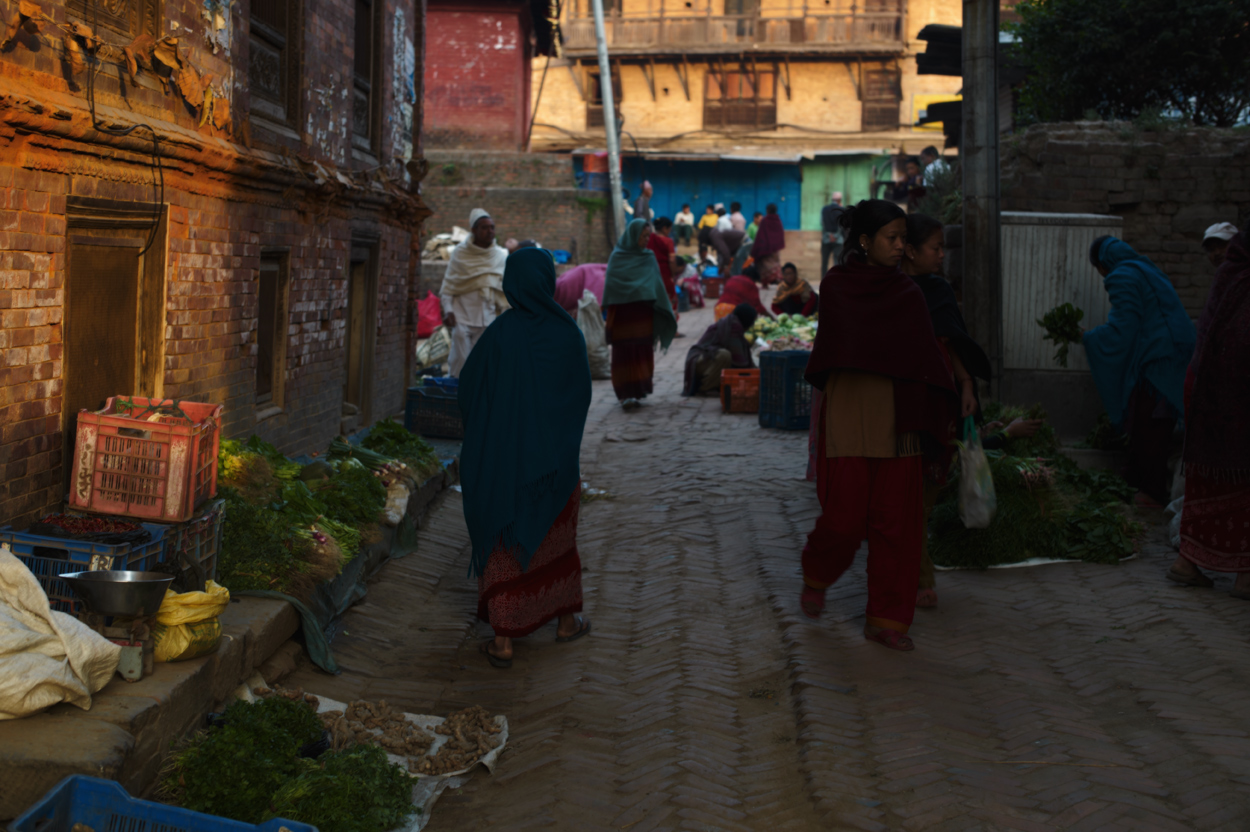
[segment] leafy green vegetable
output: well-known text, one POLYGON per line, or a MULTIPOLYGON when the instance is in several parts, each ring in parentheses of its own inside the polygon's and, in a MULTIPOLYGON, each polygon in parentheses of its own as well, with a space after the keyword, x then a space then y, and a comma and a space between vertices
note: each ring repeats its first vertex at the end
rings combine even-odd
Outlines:
POLYGON ((223 724, 195 737, 187 747, 177 754, 162 789, 186 808, 217 815, 248 823, 258 823, 265 819, 275 792, 298 773, 300 766, 298 754, 302 747, 320 738, 324 729, 320 719, 307 704, 274 696, 254 703, 236 701, 223 713, 223 724))
POLYGON ((402 425, 392 420, 383 420, 374 425, 361 443, 365 448, 387 457, 400 460, 411 469, 418 484, 444 469, 442 463, 433 447, 418 435, 411 432, 402 425))
POLYGON ((348 750, 326 752, 316 761, 305 761, 299 774, 282 785, 273 796, 269 818, 279 817, 315 825, 323 832, 386 832, 399 826, 415 811, 411 801, 412 784, 418 779, 409 775, 399 766, 389 762, 384 751, 376 745, 360 744, 348 750))
POLYGON ((258 435, 252 435, 245 445, 246 449, 265 457, 269 462, 275 477, 282 480, 288 480, 297 478, 302 470, 302 466, 290 460, 271 444, 263 440, 258 435))
POLYGON ((324 506, 323 514, 333 520, 359 528, 377 521, 386 501, 386 486, 368 469, 343 467, 328 483, 313 493, 317 501, 324 506))
POLYGON ((1048 332, 1043 339, 1053 341, 1058 348, 1053 360, 1066 369, 1070 343, 1082 343, 1083 334, 1080 324, 1085 312, 1070 303, 1066 303, 1047 312, 1037 323, 1048 332))
POLYGON ((1126 450, 1128 444, 1128 440, 1124 433, 1113 425, 1105 412, 1099 414, 1098 418, 1094 427, 1086 437, 1085 443, 1088 447, 1099 450, 1112 451, 1126 450))
MULTIPOLYGON (((1048 422, 1041 426, 1033 437, 1018 437, 1009 440, 1007 448, 1012 455, 1020 457, 1049 457, 1059 452, 1058 439, 1053 428, 1048 422)), ((1005 428, 1017 418, 1046 420, 1047 413, 1040 403, 1028 408, 991 401, 983 405, 982 416, 985 423, 996 421, 1001 422, 1005 428)))
POLYGON ((219 492, 226 502, 218 566, 218 580, 222 585, 234 590, 258 589, 286 591, 289 582, 301 569, 301 561, 297 556, 298 548, 294 546, 291 519, 265 505, 258 505, 246 499, 233 489, 222 487, 219 492))

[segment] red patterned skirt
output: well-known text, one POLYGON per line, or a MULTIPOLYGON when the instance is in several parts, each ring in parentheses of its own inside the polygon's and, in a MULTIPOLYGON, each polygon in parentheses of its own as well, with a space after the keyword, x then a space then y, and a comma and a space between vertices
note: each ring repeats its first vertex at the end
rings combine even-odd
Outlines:
POLYGON ((580 482, 528 564, 528 570, 523 572, 512 550, 497 546, 491 554, 479 584, 478 618, 489 623, 498 637, 525 637, 556 617, 582 611, 581 565, 576 543, 581 490, 580 482))
POLYGON ((618 400, 639 399, 653 392, 654 358, 653 303, 648 301, 608 305, 606 327, 611 348, 611 378, 618 400))
POLYGON ((1250 572, 1250 484, 1213 481, 1203 478, 1188 465, 1186 475, 1184 501, 1181 522, 1180 555, 1195 565, 1219 572, 1250 572))

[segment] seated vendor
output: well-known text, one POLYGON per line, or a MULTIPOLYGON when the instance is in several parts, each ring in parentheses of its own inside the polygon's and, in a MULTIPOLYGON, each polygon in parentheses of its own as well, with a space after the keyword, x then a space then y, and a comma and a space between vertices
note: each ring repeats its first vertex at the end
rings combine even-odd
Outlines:
POLYGON ((810 316, 818 310, 819 296, 806 281, 799 278, 796 265, 787 262, 782 268, 782 278, 771 305, 772 311, 777 314, 782 314, 810 316))
POLYGON ((722 370, 733 368, 751 368, 755 366, 748 341, 744 336, 756 322, 757 312, 751 305, 743 303, 739 305, 729 314, 710 326, 695 345, 689 350, 685 365, 685 382, 682 395, 716 395, 719 391, 722 370))

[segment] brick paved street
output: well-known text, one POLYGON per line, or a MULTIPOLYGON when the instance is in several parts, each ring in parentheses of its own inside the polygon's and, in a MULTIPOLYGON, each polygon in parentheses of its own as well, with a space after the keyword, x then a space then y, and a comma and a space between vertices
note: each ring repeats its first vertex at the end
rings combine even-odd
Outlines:
POLYGON ((798 552, 817 511, 813 485, 804 481, 806 434, 759 430, 754 416, 722 416, 716 402, 680 398, 683 353, 712 318, 705 310, 682 318, 683 339, 659 363, 656 395, 635 414, 621 412, 606 381, 597 382, 583 451, 583 476, 614 499, 583 504, 579 540, 592 636, 567 646, 554 643, 554 624, 518 643, 512 670, 493 670, 476 651, 489 629, 475 622, 476 583, 466 577, 468 539, 458 494, 449 493, 422 535, 419 553, 387 565, 333 644, 344 673, 336 679, 305 669, 288 682, 336 697, 384 698, 411 711, 440 713, 475 703, 509 716, 513 737, 494 776, 479 770, 464 789, 441 798, 428 829, 697 830, 1244 830, 1250 827, 1250 603, 1228 598, 1226 580, 1215 590, 1180 589, 1162 580, 1170 554, 1157 544, 1120 567, 1076 564, 939 574, 940 609, 918 612, 915 653, 898 654, 863 641, 864 560, 831 593, 824 618, 811 623, 798 612, 798 552))

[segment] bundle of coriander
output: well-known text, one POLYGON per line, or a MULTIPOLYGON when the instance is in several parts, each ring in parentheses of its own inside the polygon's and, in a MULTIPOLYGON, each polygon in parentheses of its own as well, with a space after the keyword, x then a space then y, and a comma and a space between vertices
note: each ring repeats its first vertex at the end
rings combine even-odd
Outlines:
POLYGON ((1070 343, 1082 343, 1083 331, 1079 325, 1085 313, 1069 302, 1048 311, 1042 318, 1037 320, 1037 324, 1045 329, 1047 333, 1043 339, 1053 341, 1058 347, 1054 359, 1060 366, 1067 368, 1070 343))

